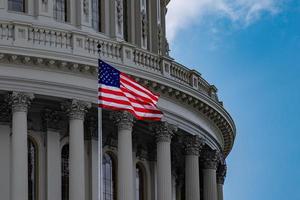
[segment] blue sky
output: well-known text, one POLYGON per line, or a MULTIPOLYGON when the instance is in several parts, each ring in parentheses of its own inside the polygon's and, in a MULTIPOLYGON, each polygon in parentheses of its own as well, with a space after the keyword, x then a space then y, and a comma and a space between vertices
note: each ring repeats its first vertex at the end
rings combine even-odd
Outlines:
POLYGON ((185 6, 181 4, 182 0, 172 0, 168 12, 168 22, 172 24, 168 29, 172 57, 189 67, 196 69, 212 84, 216 85, 219 90, 218 94, 225 107, 231 114, 235 121, 237 128, 237 135, 234 147, 227 160, 228 172, 224 188, 225 200, 300 200, 300 104, 300 4, 300 0, 208 0, 188 0, 193 5, 185 6))

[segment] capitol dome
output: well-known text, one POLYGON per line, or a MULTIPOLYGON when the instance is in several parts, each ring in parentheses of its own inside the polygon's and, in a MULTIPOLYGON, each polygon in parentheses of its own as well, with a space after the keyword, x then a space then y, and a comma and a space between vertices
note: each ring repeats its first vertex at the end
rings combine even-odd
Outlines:
POLYGON ((236 132, 234 122, 218 97, 216 87, 208 83, 199 73, 175 61, 169 54, 169 47, 166 37, 166 17, 168 0, 0 0, 0 159, 0 200, 98 200, 99 195, 106 200, 223 200, 223 186, 226 173, 226 159, 233 146, 236 132), (161 96, 157 105, 164 114, 163 122, 153 122, 134 120, 133 116, 127 112, 103 110, 102 115, 102 173, 102 191, 100 195, 98 166, 100 156, 98 152, 97 77, 97 61, 99 57, 106 62, 129 75, 142 85, 161 96))

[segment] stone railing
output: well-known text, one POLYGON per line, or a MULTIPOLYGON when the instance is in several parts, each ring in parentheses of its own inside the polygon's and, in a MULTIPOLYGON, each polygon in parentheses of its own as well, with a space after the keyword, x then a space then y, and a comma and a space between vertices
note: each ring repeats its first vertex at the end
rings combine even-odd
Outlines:
POLYGON ((20 39, 24 38, 29 43, 33 46, 39 47, 42 48, 52 48, 66 50, 71 50, 72 48, 72 34, 69 33, 65 31, 56 30, 52 30, 44 28, 36 27, 32 27, 22 28, 17 26, 16 32, 15 33, 20 35, 14 37, 20 39), (24 32, 28 32, 27 39, 26 37, 26 33, 24 32))
POLYGON ((11 43, 13 41, 14 33, 14 26, 12 24, 6 23, 0 23, 0 40, 4 43, 11 43))
POLYGON ((203 79, 197 71, 191 70, 180 64, 168 57, 162 57, 150 52, 124 42, 120 42, 110 39, 105 36, 99 34, 95 36, 88 33, 84 33, 74 30, 75 29, 69 30, 55 29, 48 27, 35 26, 31 24, 3 22, 0 21, 0 46, 21 47, 28 49, 41 50, 45 51, 63 53, 94 58, 98 58, 98 44, 102 45, 100 53, 103 58, 106 58, 118 63, 138 68, 149 72, 158 74, 187 86, 189 86, 208 96, 218 102, 217 92, 216 88, 203 79))
POLYGON ((147 51, 139 49, 135 49, 133 52, 134 63, 139 66, 146 68, 144 69, 151 70, 157 72, 161 72, 160 62, 160 58, 155 54, 153 54, 147 51))

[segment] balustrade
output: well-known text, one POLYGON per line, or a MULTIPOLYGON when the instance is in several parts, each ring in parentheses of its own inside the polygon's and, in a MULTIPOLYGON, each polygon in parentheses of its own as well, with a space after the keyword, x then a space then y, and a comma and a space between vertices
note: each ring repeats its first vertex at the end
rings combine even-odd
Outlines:
POLYGON ((153 73, 164 76, 185 85, 190 86, 202 93, 217 101, 218 101, 216 94, 211 92, 211 85, 201 77, 201 75, 172 60, 160 56, 145 50, 135 47, 129 47, 125 44, 105 37, 101 35, 97 36, 72 30, 67 30, 53 29, 49 27, 41 27, 30 24, 21 24, 6 22, 0 22, 0 45, 12 45, 16 47, 20 46, 35 49, 40 49, 57 52, 62 52, 76 55, 80 55, 94 58, 98 57, 98 44, 102 45, 100 51, 102 57, 110 59, 120 63, 121 64, 126 56, 122 48, 131 48, 132 53, 132 57, 130 57, 134 66, 153 73), (169 69, 167 73, 163 66, 164 61, 169 62, 169 69))

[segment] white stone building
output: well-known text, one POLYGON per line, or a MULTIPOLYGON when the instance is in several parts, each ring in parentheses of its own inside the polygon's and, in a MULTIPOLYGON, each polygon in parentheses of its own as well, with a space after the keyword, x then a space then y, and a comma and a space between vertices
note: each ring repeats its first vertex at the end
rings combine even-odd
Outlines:
POLYGON ((233 146, 235 135, 235 124, 217 97, 217 89, 202 78, 201 74, 178 63, 168 55, 168 46, 165 36, 165 17, 169 0, 0 0, 0 200, 97 200, 99 192, 98 185, 98 156, 97 133, 97 63, 98 53, 97 44, 101 45, 100 55, 102 59, 135 78, 139 83, 162 95, 158 105, 165 115, 164 122, 159 123, 136 121, 128 113, 122 112, 103 111, 103 162, 104 200, 223 200, 223 186, 226 169, 225 159, 233 146))

